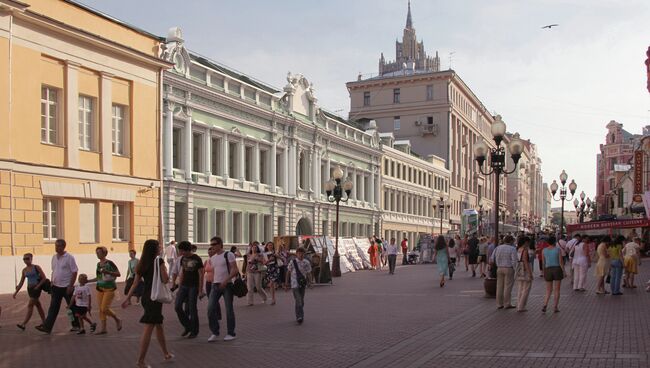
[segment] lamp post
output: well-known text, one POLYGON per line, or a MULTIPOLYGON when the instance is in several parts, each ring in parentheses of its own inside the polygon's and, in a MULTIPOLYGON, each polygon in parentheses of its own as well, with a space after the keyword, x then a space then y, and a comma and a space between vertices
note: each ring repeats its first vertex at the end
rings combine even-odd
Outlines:
MULTIPOLYGON (((562 186, 560 188, 555 179, 550 186, 553 200, 557 201, 561 201, 561 213, 560 234, 560 238, 564 233, 564 202, 567 196, 567 190, 566 183, 568 179, 568 176, 565 170, 563 170, 559 177, 562 186), (560 199, 556 199, 555 196, 558 190, 558 187, 560 191, 559 194, 560 199)), ((568 187, 571 197, 567 200, 571 201, 577 189, 577 185, 573 179, 568 187)))
POLYGON ((498 114, 491 126, 491 132, 497 148, 489 148, 485 141, 479 140, 474 146, 474 156, 479 166, 480 172, 484 175, 495 174, 495 207, 494 211, 495 221, 494 236, 496 242, 499 242, 499 228, 498 224, 499 220, 499 212, 500 176, 503 174, 510 174, 514 172, 523 150, 523 143, 519 137, 518 133, 514 134, 512 139, 508 145, 508 148, 515 166, 511 171, 507 171, 505 158, 506 154, 505 148, 500 145, 506 133, 506 125, 498 114), (490 157, 489 163, 490 169, 485 172, 482 166, 486 160, 488 153, 490 157))
POLYGON ((448 204, 446 204, 443 197, 440 197, 440 198, 437 202, 438 209, 440 214, 440 235, 442 235, 443 227, 442 228, 445 209, 445 208, 449 208, 451 206, 448 204))
POLYGON ((520 214, 519 210, 516 210, 515 213, 515 224, 517 228, 517 233, 519 233, 520 229, 520 214))
POLYGON ((589 213, 592 204, 591 199, 587 197, 585 201, 586 194, 585 196, 585 194, 583 190, 580 194, 580 203, 577 198, 575 199, 573 203, 579 218, 579 223, 583 223, 585 215, 589 213))
POLYGON ((478 228, 478 235, 481 236, 482 236, 483 218, 484 211, 483 208, 483 203, 479 203, 479 208, 478 213, 479 217, 478 228))
POLYGON ((336 202, 336 216, 335 239, 335 252, 333 257, 332 272, 333 277, 341 277, 340 261, 340 257, 338 249, 339 237, 339 230, 340 226, 339 221, 339 212, 340 202, 346 202, 349 200, 353 184, 348 177, 342 184, 341 182, 343 175, 343 171, 340 166, 337 166, 333 173, 333 178, 328 181, 325 188, 328 201, 332 203, 336 202), (342 196, 345 191, 345 197, 342 196))

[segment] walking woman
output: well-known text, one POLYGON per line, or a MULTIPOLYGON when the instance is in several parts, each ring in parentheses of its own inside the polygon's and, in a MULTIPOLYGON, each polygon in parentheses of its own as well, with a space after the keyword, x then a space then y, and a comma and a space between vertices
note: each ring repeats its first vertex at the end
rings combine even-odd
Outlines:
POLYGON ((438 271, 441 278, 440 283, 440 287, 444 287, 445 283, 445 276, 447 276, 449 272, 449 266, 448 247, 444 236, 440 235, 436 238, 435 246, 434 257, 437 263, 438 271))
POLYGON ((518 265, 516 275, 516 279, 518 287, 517 304, 517 312, 525 312, 527 311, 526 307, 529 294, 532 284, 533 275, 530 261, 530 246, 533 242, 528 236, 523 236, 518 239, 517 247, 518 257, 518 265))
POLYGON ((623 251, 622 253, 624 237, 620 236, 612 243, 611 243, 607 250, 609 256, 610 264, 610 269, 611 279, 610 277, 612 295, 618 296, 622 294, 621 290, 621 286, 623 270, 623 251))
POLYGON ((140 320, 145 326, 140 342, 138 360, 136 364, 140 368, 148 367, 145 362, 145 358, 150 344, 152 334, 154 329, 156 330, 156 336, 164 356, 165 361, 171 361, 175 356, 168 351, 163 326, 162 303, 151 300, 151 295, 154 272, 154 262, 159 261, 161 281, 165 284, 169 282, 169 277, 163 258, 158 258, 161 249, 158 240, 150 239, 145 241, 140 260, 136 268, 136 275, 134 284, 122 305, 123 309, 130 305, 130 298, 140 282, 144 282, 144 291, 141 299, 141 303, 144 309, 144 313, 140 320))
POLYGON ((556 239, 554 236, 550 236, 547 241, 548 245, 542 252, 542 264, 544 272, 544 276, 546 283, 546 292, 542 312, 546 312, 548 303, 552 293, 554 293, 554 314, 559 312, 558 306, 560 297, 561 281, 564 277, 564 267, 560 249, 556 244, 556 239))
POLYGON ((608 294, 605 288, 605 278, 609 273, 610 264, 609 261, 609 254, 607 250, 609 243, 611 243, 611 238, 608 236, 604 236, 598 246, 596 251, 597 255, 597 261, 595 269, 595 273, 597 280, 597 289, 596 293, 601 295, 604 294, 608 294))
POLYGON ((122 322, 113 311, 111 308, 111 304, 114 298, 117 287, 115 280, 121 275, 116 265, 111 261, 106 259, 108 251, 106 247, 101 246, 96 248, 96 254, 99 259, 96 269, 96 278, 87 281, 92 282, 96 282, 97 300, 99 307, 100 330, 94 334, 101 335, 107 333, 107 317, 111 317, 115 322, 117 327, 117 331, 121 331, 122 327, 122 322))
POLYGON ((368 251, 369 256, 371 265, 371 269, 377 269, 377 253, 376 240, 374 236, 372 239, 371 237, 370 245, 368 251))
POLYGON ((275 294, 276 294, 276 290, 280 285, 282 281, 280 277, 280 265, 284 265, 283 261, 280 258, 275 251, 275 247, 273 242, 268 242, 265 248, 266 250, 265 255, 267 259, 267 264, 266 262, 267 270, 265 276, 268 286, 271 292, 271 305, 275 305, 276 301, 275 294))
POLYGON ((449 279, 452 280, 458 260, 459 254, 458 247, 456 247, 453 241, 453 239, 450 239, 448 246, 449 266, 449 279))
POLYGON ((32 264, 33 256, 30 252, 23 255, 23 260, 26 266, 22 271, 20 281, 16 288, 13 298, 15 299, 17 294, 21 289, 27 277, 27 290, 29 298, 27 309, 27 313, 22 323, 17 325, 18 328, 24 331, 26 325, 32 317, 34 307, 36 307, 42 322, 41 327, 45 322, 45 316, 44 311, 39 299, 42 291, 42 287, 47 280, 45 275, 40 266, 32 264))
POLYGON ((584 241, 581 241, 574 245, 572 252, 573 280, 574 291, 579 291, 583 292, 587 289, 584 288, 588 269, 591 265, 591 258, 589 253, 589 249, 584 241))
POLYGON ((262 271, 265 267, 265 259, 258 246, 253 243, 249 248, 247 256, 247 269, 246 276, 247 286, 249 291, 247 295, 248 301, 248 306, 252 306, 254 303, 254 290, 255 288, 261 297, 262 297, 263 303, 266 303, 267 295, 262 287, 262 271))

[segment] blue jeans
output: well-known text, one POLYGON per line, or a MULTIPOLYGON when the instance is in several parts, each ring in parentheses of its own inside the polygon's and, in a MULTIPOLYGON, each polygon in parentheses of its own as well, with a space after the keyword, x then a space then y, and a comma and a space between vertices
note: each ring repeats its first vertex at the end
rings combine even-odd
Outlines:
POLYGON ((208 304, 208 315, 209 327, 212 333, 213 334, 218 336, 220 327, 218 322, 221 318, 221 312, 219 300, 223 295, 225 310, 226 308, 227 335, 236 336, 235 331, 235 317, 233 305, 233 299, 232 284, 223 289, 220 288, 218 283, 214 283, 212 286, 208 304))
POLYGON ((296 319, 300 319, 304 318, 304 303, 305 287, 300 287, 296 288, 292 288, 292 290, 295 302, 295 311, 296 319))
MULTIPOLYGON (((57 317, 60 310, 62 299, 65 299, 69 306, 71 302, 72 294, 67 294, 67 288, 63 287, 59 287, 52 285, 51 288, 51 299, 50 304, 44 326, 48 331, 52 330, 57 317)), ((75 316, 72 324, 74 327, 78 327, 78 321, 75 316)))
POLYGON ((610 280, 611 290, 612 294, 617 294, 621 292, 620 287, 621 289, 621 285, 623 270, 623 264, 621 260, 616 259, 611 261, 610 266, 611 266, 610 271, 611 275, 610 280))
POLYGON ((178 290, 175 303, 175 310, 182 326, 193 335, 197 335, 199 331, 199 325, 197 304, 198 296, 198 287, 194 286, 185 286, 181 285, 178 290), (186 309, 182 305, 186 303, 186 309))

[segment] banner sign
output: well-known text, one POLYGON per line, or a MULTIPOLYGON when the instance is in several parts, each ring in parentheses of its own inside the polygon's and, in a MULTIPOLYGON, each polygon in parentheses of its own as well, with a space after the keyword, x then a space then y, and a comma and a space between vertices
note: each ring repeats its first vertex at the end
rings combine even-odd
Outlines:
POLYGON ((576 231, 595 230, 611 228, 629 228, 650 227, 650 220, 643 218, 639 218, 635 219, 617 220, 610 221, 606 221, 592 222, 576 224, 567 225, 567 232, 570 233, 576 231))
POLYGON ((634 152, 634 194, 642 194, 644 189, 643 186, 643 151, 639 150, 634 152))

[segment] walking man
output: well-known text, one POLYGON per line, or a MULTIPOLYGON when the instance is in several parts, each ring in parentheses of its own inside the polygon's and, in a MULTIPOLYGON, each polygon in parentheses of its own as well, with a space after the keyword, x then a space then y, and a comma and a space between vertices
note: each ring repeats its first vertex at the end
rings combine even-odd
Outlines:
POLYGON ((165 257, 167 261, 168 265, 168 269, 171 270, 173 269, 174 261, 175 261, 177 257, 176 244, 175 240, 171 240, 169 245, 165 248, 165 257))
POLYGON ((511 299, 511 295, 514 282, 514 268, 517 264, 517 252, 513 243, 514 239, 512 235, 507 235, 504 239, 504 243, 498 246, 494 251, 494 258, 497 269, 497 289, 496 296, 498 309, 503 309, 504 307, 507 309, 516 308, 512 304, 511 299))
POLYGON ((239 273, 235 256, 232 252, 225 252, 223 248, 223 242, 221 238, 217 237, 213 237, 210 241, 210 246, 213 247, 214 255, 210 258, 210 262, 213 268, 214 277, 208 304, 208 315, 209 327, 212 333, 207 342, 212 342, 217 341, 219 335, 221 312, 219 300, 223 296, 226 313, 227 334, 224 338, 224 341, 230 341, 236 339, 235 328, 235 317, 233 305, 233 296, 232 281, 236 278, 239 273))
POLYGON ((396 244, 396 240, 395 238, 391 238, 390 243, 387 247, 387 254, 389 269, 389 274, 394 274, 395 272, 397 253, 398 255, 398 248, 396 244))
POLYGON ((199 297, 203 297, 204 293, 203 288, 204 282, 203 263, 201 258, 197 255, 192 253, 192 244, 188 241, 181 241, 179 244, 179 250, 181 254, 179 265, 180 269, 179 276, 179 288, 176 296, 175 309, 179 320, 185 331, 180 335, 191 339, 197 337, 199 330, 199 325, 197 303, 199 297), (186 303, 186 308, 183 307, 186 303))
POLYGON ((308 260, 304 259, 305 251, 304 247, 299 247, 296 251, 296 257, 288 264, 287 284, 290 278, 293 295, 295 302, 295 310, 296 320, 298 324, 302 324, 304 319, 304 299, 307 282, 306 275, 311 272, 311 265, 308 260))
MULTIPOLYGON (((51 267, 52 265, 51 290, 51 300, 47 316, 43 325, 36 326, 36 330, 49 334, 52 330, 60 309, 62 299, 65 299, 68 305, 70 305, 75 282, 77 278, 78 268, 75 259, 72 255, 65 251, 66 243, 64 239, 57 239, 55 242, 55 249, 56 253, 52 258, 51 267)), ((78 320, 75 318, 72 323, 74 331, 78 328, 78 320)))
POLYGON ((407 265, 408 263, 408 254, 407 256, 408 250, 408 242, 407 238, 404 238, 401 242, 401 249, 403 254, 402 265, 407 265))

